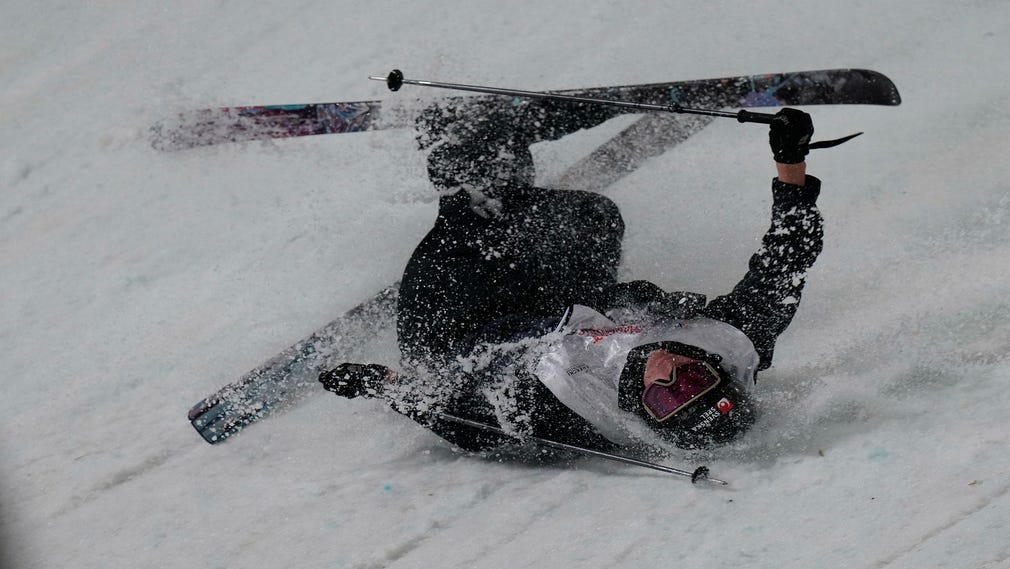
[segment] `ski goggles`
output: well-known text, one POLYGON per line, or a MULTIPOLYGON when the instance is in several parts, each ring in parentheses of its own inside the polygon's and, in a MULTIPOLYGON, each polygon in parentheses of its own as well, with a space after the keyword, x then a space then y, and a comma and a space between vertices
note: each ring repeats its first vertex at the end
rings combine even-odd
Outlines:
POLYGON ((663 422, 671 418, 720 384, 721 377, 711 365, 703 361, 692 360, 672 368, 670 378, 658 378, 642 392, 642 404, 652 418, 659 422, 663 422))

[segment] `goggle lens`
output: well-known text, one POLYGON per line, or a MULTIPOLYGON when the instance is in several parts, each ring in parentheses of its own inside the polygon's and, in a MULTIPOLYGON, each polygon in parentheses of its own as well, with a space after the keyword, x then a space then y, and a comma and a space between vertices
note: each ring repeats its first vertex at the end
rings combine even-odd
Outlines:
POLYGON ((643 406, 652 417, 660 422, 666 421, 714 388, 719 384, 721 379, 718 373, 706 362, 694 360, 674 367, 670 378, 657 380, 644 390, 642 397, 643 406))

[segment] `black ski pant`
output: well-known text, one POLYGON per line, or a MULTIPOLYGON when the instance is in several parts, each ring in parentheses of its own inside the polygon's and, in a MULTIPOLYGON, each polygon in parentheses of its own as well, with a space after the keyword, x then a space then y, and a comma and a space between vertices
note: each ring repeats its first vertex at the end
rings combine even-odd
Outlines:
POLYGON ((502 319, 559 317, 570 304, 583 303, 616 283, 624 224, 616 204, 602 195, 582 191, 554 190, 525 186, 499 193, 501 208, 497 215, 484 216, 476 212, 466 191, 441 197, 435 225, 414 251, 403 274, 398 307, 398 338, 402 354, 409 361, 444 362, 464 353, 473 341, 502 319))

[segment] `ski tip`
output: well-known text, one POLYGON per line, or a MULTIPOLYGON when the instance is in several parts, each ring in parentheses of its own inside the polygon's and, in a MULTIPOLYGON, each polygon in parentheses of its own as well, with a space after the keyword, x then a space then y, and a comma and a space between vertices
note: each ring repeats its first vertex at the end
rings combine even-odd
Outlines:
POLYGON ((258 419, 259 415, 254 411, 250 411, 241 407, 237 407, 225 400, 208 398, 202 401, 192 408, 189 414, 189 419, 192 426, 206 442, 213 445, 218 444, 233 436, 258 419))
POLYGON ((851 69, 852 72, 861 74, 864 81, 875 86, 878 92, 883 95, 883 102, 877 103, 892 106, 897 106, 901 104, 902 100, 896 85, 888 76, 878 71, 867 69, 851 69))

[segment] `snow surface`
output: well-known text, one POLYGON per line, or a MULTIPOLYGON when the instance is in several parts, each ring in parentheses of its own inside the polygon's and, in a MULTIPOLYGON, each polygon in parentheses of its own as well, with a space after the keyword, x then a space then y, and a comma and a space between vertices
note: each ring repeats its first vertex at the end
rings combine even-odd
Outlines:
MULTIPOLYGON (((706 2, 298 2, 87 2, 6 0, 0 18, 0 359, 5 372, 0 410, 0 566, 23 568, 731 567, 1010 568, 1010 176, 1010 1, 706 2), (664 463, 679 467, 705 463, 730 489, 701 488, 656 472, 589 459, 545 467, 467 457, 377 403, 321 396, 216 448, 201 442, 184 417, 190 405, 392 281, 433 219, 435 206, 408 131, 342 135, 161 153, 148 146, 147 127, 177 109, 394 97, 367 77, 397 67, 416 78, 538 89, 633 83, 829 67, 868 67, 890 75, 902 91, 902 106, 811 108, 819 136, 831 138, 864 129, 867 135, 837 149, 814 152, 809 169, 825 181, 820 205, 827 220, 827 247, 812 273, 800 313, 779 343, 775 367, 761 377, 763 420, 739 445, 707 453, 673 453, 664 463)), ((719 294, 735 284, 766 225, 772 166, 761 127, 719 121, 610 188, 629 225, 624 273, 671 288, 719 294)), ((558 174, 622 125, 618 122, 537 149, 544 179, 558 174)), ((383 344, 375 356, 391 362, 394 348, 383 344)))

